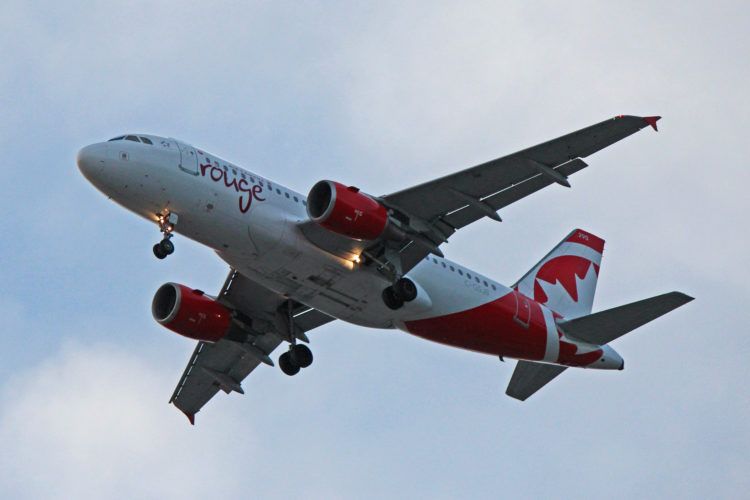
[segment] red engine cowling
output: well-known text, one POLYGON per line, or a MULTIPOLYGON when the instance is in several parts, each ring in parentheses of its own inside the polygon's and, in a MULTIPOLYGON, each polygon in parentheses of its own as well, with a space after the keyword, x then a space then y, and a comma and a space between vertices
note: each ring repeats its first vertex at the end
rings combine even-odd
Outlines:
POLYGON ((177 283, 166 283, 159 288, 154 296, 152 303, 152 315, 157 322, 169 329, 179 334, 193 339, 211 342, 216 342, 225 336, 231 324, 231 314, 229 310, 202 292, 177 283))
POLYGON ((308 195, 307 204, 307 211, 310 218, 321 226, 329 230, 353 239, 370 241, 378 239, 385 231, 388 224, 388 213, 382 205, 368 196, 359 192, 356 187, 348 187, 336 182, 325 180, 315 184, 308 195))

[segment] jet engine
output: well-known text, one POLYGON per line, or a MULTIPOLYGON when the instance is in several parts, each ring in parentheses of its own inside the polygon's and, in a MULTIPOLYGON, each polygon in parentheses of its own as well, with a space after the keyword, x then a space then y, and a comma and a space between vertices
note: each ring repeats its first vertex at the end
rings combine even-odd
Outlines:
POLYGON ((309 193, 307 201, 307 212, 312 221, 329 230, 356 240, 372 241, 378 239, 385 233, 388 226, 389 218, 386 208, 370 197, 362 193, 355 187, 348 187, 333 181, 324 180, 315 184, 309 193))
POLYGON ((157 322, 169 329, 188 338, 210 342, 216 342, 225 336, 232 322, 231 312, 225 307, 199 290, 195 290, 183 285, 169 282, 161 286, 155 294, 152 303, 152 315, 157 322))

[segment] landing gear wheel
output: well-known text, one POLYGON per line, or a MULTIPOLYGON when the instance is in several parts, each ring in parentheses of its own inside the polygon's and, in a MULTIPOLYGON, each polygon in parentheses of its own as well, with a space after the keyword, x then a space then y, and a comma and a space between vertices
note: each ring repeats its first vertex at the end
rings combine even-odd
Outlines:
POLYGON ((413 281, 408 278, 401 278, 392 286, 397 296, 401 298, 402 300, 407 302, 412 301, 416 298, 418 293, 417 288, 413 281))
POLYGON ((397 310, 403 306, 403 300, 397 295, 392 286, 383 289, 382 296, 383 301, 387 307, 393 310, 397 310))
POLYGON ((292 362, 302 368, 307 368, 312 364, 313 360, 313 354, 307 346, 303 344, 295 344, 289 352, 290 358, 292 362))
POLYGON ((174 244, 168 239, 163 239, 159 244, 162 250, 165 254, 166 255, 171 255, 174 251, 174 244))
POLYGON ((300 366, 294 363, 290 355, 290 352, 284 352, 279 358, 279 366, 283 373, 287 375, 292 376, 296 374, 300 371, 300 366))
POLYGON ((153 252, 155 256, 159 259, 165 259, 167 255, 159 242, 153 246, 153 252))

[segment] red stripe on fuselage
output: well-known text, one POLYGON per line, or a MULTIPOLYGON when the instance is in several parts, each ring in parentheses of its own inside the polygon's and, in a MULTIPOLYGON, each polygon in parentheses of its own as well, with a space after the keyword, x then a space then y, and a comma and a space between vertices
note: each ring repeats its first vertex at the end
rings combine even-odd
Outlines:
MULTIPOLYGON (((436 342, 473 351, 512 358, 538 361, 543 359, 547 340, 547 327, 542 310, 543 306, 516 291, 512 291, 504 296, 475 308, 443 316, 405 322, 406 329, 414 335, 436 342), (525 301, 529 307, 529 313, 521 306, 525 301)), ((587 366, 600 358, 603 350, 599 349, 583 354, 577 354, 578 346, 561 338, 558 363, 570 366, 587 366)), ((555 318, 560 318, 559 314, 553 313, 555 318)), ((559 330, 554 333, 560 336, 559 330)))
POLYGON ((521 359, 538 360, 543 358, 545 350, 547 331, 540 304, 526 298, 530 307, 530 314, 517 309, 519 303, 518 292, 513 291, 496 300, 472 309, 438 317, 405 322, 405 326, 410 333, 432 341, 479 352, 521 359), (527 320, 529 326, 524 326, 527 320))

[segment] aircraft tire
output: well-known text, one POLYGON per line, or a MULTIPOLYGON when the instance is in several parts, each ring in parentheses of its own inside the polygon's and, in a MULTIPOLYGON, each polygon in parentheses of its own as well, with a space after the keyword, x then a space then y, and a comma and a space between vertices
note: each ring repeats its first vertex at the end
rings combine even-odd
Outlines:
POLYGON ((174 245, 170 240, 166 239, 163 239, 159 244, 163 252, 167 255, 171 255, 174 251, 174 245))
POLYGON ((292 376, 296 374, 300 371, 300 366, 294 363, 290 355, 289 351, 282 354, 279 358, 279 366, 283 373, 289 376, 292 376))
POLYGON ((387 307, 393 310, 396 310, 403 306, 403 301, 396 293, 393 287, 389 286, 383 290, 382 295, 383 301, 387 307))
POLYGON ((307 368, 312 364, 313 360, 313 354, 307 346, 303 344, 297 344, 292 347, 290 354, 290 358, 294 364, 298 365, 301 368, 307 368))
POLYGON ((404 301, 408 302, 412 301, 416 298, 418 293, 417 288, 413 281, 408 278, 400 278, 394 285, 393 287, 396 294, 399 297, 404 301))
POLYGON ((166 258, 167 254, 161 246, 160 243, 158 243, 154 245, 153 250, 154 255, 159 259, 162 259, 166 258))

